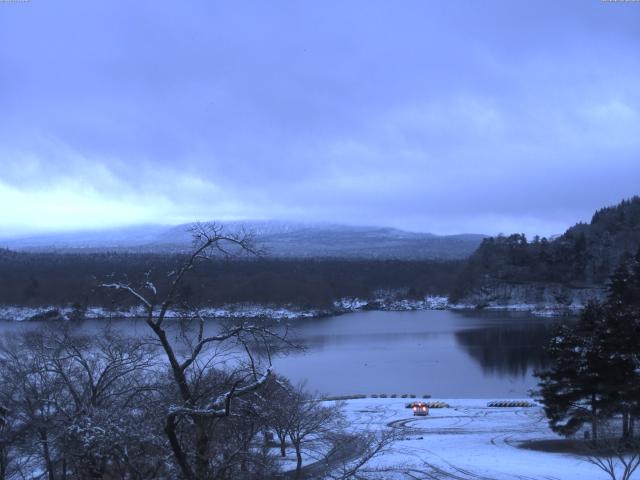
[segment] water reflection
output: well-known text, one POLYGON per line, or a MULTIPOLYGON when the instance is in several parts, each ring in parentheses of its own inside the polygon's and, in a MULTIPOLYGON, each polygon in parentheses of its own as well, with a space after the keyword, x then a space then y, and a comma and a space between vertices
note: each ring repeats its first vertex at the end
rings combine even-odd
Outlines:
POLYGON ((553 330, 552 325, 546 323, 526 324, 498 326, 460 330, 454 333, 456 341, 481 367, 486 374, 517 377, 524 377, 534 371, 544 369, 547 365, 547 357, 543 348, 548 342, 553 330))
POLYGON ((420 311, 416 312, 365 312, 304 322, 298 325, 296 340, 306 348, 305 354, 294 354, 276 362, 276 369, 293 379, 307 379, 310 386, 324 392, 339 394, 358 393, 416 393, 427 392, 437 396, 462 397, 524 397, 538 383, 531 373, 545 366, 544 346, 548 340, 555 322, 535 317, 525 313, 491 312, 420 311))

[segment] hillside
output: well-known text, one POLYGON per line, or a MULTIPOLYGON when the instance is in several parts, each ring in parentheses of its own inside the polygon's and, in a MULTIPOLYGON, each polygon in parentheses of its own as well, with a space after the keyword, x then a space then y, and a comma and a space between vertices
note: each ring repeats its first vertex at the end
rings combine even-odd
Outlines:
MULTIPOLYGON (((392 228, 371 226, 357 226, 317 223, 296 223, 276 221, 224 222, 229 230, 244 228, 255 233, 256 242, 270 257, 283 258, 399 259, 406 260, 443 259, 460 259, 468 257, 486 236, 475 234, 440 236, 428 233, 410 232, 392 228)), ((170 227, 150 225, 100 231, 74 232, 44 235, 15 239, 0 239, 0 246, 14 250, 38 252, 97 252, 110 251, 144 253, 183 253, 190 250, 192 237, 189 231, 191 223, 170 227)))
POLYGON ((617 205, 597 210, 589 223, 580 223, 570 228, 562 235, 552 240, 537 237, 530 241, 522 234, 486 238, 471 256, 461 276, 453 295, 453 300, 480 303, 496 301, 508 303, 545 301, 554 296, 559 304, 585 300, 589 296, 597 296, 624 254, 635 254, 640 247, 640 197, 636 196, 617 205))

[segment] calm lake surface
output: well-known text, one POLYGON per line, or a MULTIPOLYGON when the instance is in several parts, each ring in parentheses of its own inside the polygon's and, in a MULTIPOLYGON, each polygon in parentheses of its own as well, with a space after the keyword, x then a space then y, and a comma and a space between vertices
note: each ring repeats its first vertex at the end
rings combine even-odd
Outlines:
MULTIPOLYGON (((532 373, 545 366, 544 347, 558 319, 544 319, 526 313, 494 312, 426 311, 407 312, 361 312, 331 317, 296 321, 292 339, 305 349, 274 360, 275 370, 295 381, 306 380, 308 388, 326 394, 399 394, 406 393, 446 398, 526 398, 530 389, 537 385, 532 373)), ((146 326, 139 319, 110 320, 113 328, 137 335, 147 334, 146 326)), ((0 322, 0 336, 12 331, 37 327, 34 323, 21 325, 16 322, 0 322)), ((92 319, 77 325, 83 331, 98 330, 105 322, 92 319)), ((213 321, 209 328, 216 329, 213 321)))

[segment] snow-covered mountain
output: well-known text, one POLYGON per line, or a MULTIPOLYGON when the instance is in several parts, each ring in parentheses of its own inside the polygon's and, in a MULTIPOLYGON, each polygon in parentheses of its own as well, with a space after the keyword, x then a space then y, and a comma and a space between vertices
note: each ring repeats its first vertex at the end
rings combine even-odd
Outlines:
MULTIPOLYGON (((370 226, 353 226, 325 223, 270 221, 224 222, 225 228, 231 231, 243 228, 254 233, 258 244, 271 256, 313 258, 317 257, 354 258, 381 258, 416 259, 439 258, 447 259, 467 257, 477 248, 484 236, 476 234, 441 236, 428 233, 409 232, 393 228, 370 226)), ((188 250, 191 244, 190 223, 176 226, 147 225, 105 230, 69 232, 18 238, 0 239, 0 246, 16 250, 43 251, 105 251, 179 252, 188 250)))

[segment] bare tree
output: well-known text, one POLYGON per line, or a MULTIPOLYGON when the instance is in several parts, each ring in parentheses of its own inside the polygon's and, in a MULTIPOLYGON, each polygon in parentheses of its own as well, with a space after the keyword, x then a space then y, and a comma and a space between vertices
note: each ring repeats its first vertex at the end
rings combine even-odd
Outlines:
MULTIPOLYGON (((53 440, 60 430, 55 404, 63 395, 59 390, 56 378, 48 373, 44 367, 40 358, 16 336, 3 343, 0 355, 0 379, 4 417, 3 422, 5 427, 11 425, 20 429, 20 434, 12 443, 14 458, 7 458, 7 463, 17 458, 21 458, 27 469, 36 465, 43 471, 49 480, 55 480, 56 451, 53 447, 53 440)), ((5 456, 9 453, 5 448, 5 456)))
POLYGON ((325 478, 333 480, 355 480, 366 479, 370 480, 378 478, 383 479, 392 474, 404 471, 396 465, 388 467, 379 467, 371 466, 372 461, 390 452, 394 443, 398 440, 400 434, 389 429, 380 431, 365 431, 346 435, 342 433, 334 442, 334 447, 331 453, 327 458, 329 467, 325 478))
POLYGON ((596 446, 592 446, 592 453, 586 458, 589 462, 595 465, 608 475, 611 480, 630 480, 632 476, 640 466, 640 440, 636 439, 625 439, 623 440, 612 440, 608 442, 601 442, 596 446))
POLYGON ((139 339, 118 336, 107 328, 94 337, 64 334, 56 334, 45 337, 42 354, 48 372, 59 378, 71 401, 65 404, 57 403, 55 408, 63 416, 65 428, 63 434, 64 460, 84 478, 103 478, 110 464, 126 462, 137 449, 133 446, 149 445, 149 437, 141 439, 140 434, 146 430, 140 419, 140 403, 154 387, 148 373, 154 365, 152 349, 139 339))
POLYGON ((154 437, 148 434, 154 423, 143 419, 144 413, 142 401, 153 388, 149 375, 143 374, 151 365, 150 351, 142 341, 117 336, 107 329, 92 337, 72 334, 65 328, 31 332, 15 338, 0 351, 0 379, 5 425, 13 424, 17 430, 14 445, 14 458, 26 462, 25 470, 43 470, 49 480, 72 478, 114 478, 114 468, 119 467, 121 478, 152 478, 160 464, 147 468, 163 447, 157 444, 155 448, 149 449, 154 437), (154 452, 141 461, 140 454, 154 452), (28 465, 30 457, 34 460, 28 465))
POLYGON ((12 467, 15 461, 13 454, 14 447, 18 436, 17 428, 9 414, 9 409, 3 405, 4 402, 0 398, 0 480, 5 480, 11 477, 12 473, 12 467))
POLYGON ((277 375, 273 375, 265 386, 266 394, 270 401, 266 404, 267 426, 275 433, 278 441, 281 458, 286 456, 286 449, 293 417, 292 413, 291 405, 295 403, 295 389, 287 379, 277 375))
POLYGON ((393 443, 398 439, 397 434, 392 430, 354 432, 346 431, 341 402, 326 402, 317 399, 304 389, 304 384, 294 388, 287 379, 273 375, 266 387, 266 395, 269 400, 267 425, 276 433, 281 457, 286 457, 287 438, 296 452, 296 468, 294 474, 298 479, 302 476, 340 480, 364 478, 386 478, 390 472, 398 474, 397 468, 381 469, 370 466, 373 460, 389 452, 393 443), (303 469, 302 465, 304 450, 313 457, 314 462, 303 469))
POLYGON ((139 287, 135 287, 128 283, 110 283, 103 286, 124 292, 139 303, 145 313, 145 321, 159 343, 169 367, 173 384, 177 391, 177 402, 166 410, 164 429, 180 473, 187 480, 203 480, 215 476, 210 449, 213 442, 211 435, 212 420, 231 416, 236 401, 255 392, 265 384, 271 375, 271 345, 274 341, 283 339, 283 335, 260 325, 244 323, 224 326, 214 335, 205 335, 205 320, 198 310, 181 303, 179 298, 180 288, 186 276, 201 262, 216 256, 228 257, 248 253, 257 253, 252 236, 244 231, 228 233, 218 224, 197 224, 192 230, 194 240, 193 249, 181 265, 169 274, 170 281, 166 292, 160 292, 150 280, 139 287), (237 360, 222 382, 213 378, 212 350, 228 344, 245 353, 242 360, 237 360), (167 315, 172 308, 182 308, 185 317, 197 326, 190 337, 186 335, 177 341, 171 339, 166 326, 167 315), (255 353, 255 344, 263 345, 268 365, 262 369, 255 353), (217 380, 213 384, 224 388, 204 388, 207 383, 202 379, 217 380))
POLYGON ((320 400, 316 399, 304 389, 304 385, 300 385, 291 393, 288 405, 290 416, 288 432, 289 438, 296 454, 296 478, 302 478, 303 449, 320 451, 328 445, 328 440, 331 434, 338 431, 341 427, 341 422, 343 418, 341 404, 327 405, 320 400))

